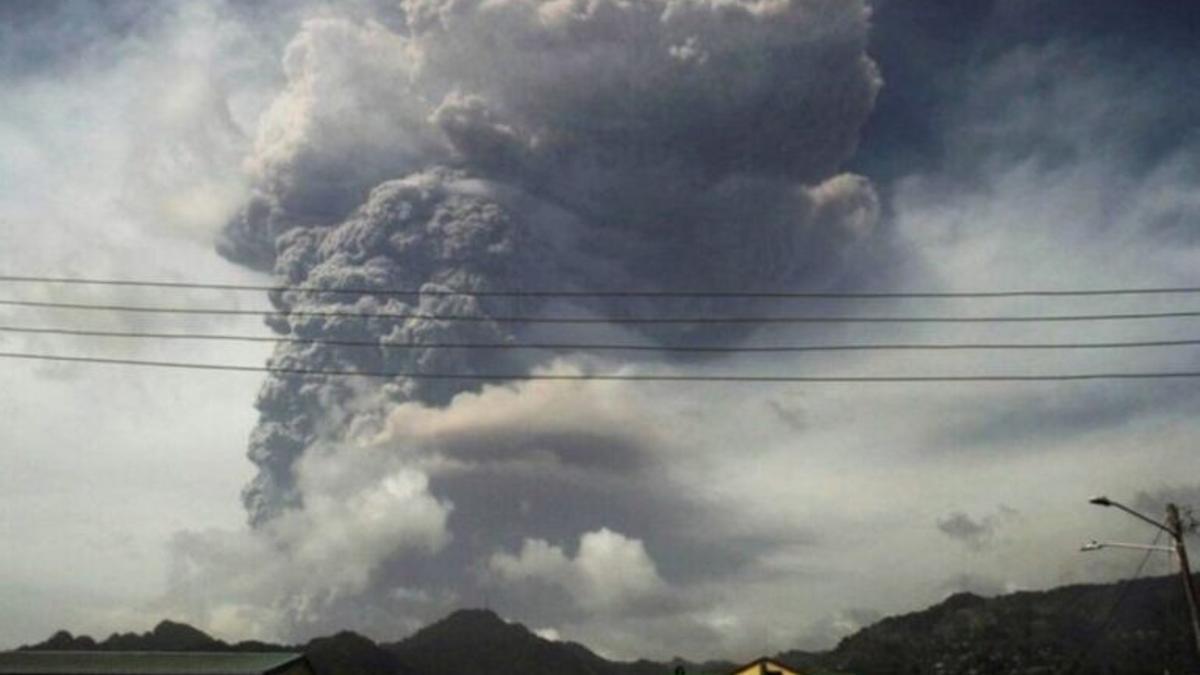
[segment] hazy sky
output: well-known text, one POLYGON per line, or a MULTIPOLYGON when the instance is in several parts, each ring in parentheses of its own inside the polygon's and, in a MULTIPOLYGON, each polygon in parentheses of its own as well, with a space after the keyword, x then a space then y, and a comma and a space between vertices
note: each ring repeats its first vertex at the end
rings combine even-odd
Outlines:
MULTIPOLYGON (((945 291, 1167 287, 1200 285, 1200 12, 1188 3, 904 0, 568 0, 285 2, 3 2, 0 11, 0 274, 239 283, 307 283, 330 288, 945 291)), ((1085 501, 1100 492, 1158 514, 1167 500, 1200 505, 1199 380, 1133 380, 1078 383, 788 384, 534 381, 473 385, 5 361, 0 417, 0 648, 42 639, 58 628, 101 636, 177 618, 224 637, 298 640, 344 628, 394 640, 458 607, 489 605, 505 617, 617 657, 743 658, 794 647, 821 648, 879 616, 917 609, 962 589, 987 594, 1122 577, 1138 562, 1122 552, 1078 553, 1087 538, 1147 541, 1154 533, 1085 501)), ((302 336, 377 341, 381 348, 0 335, 0 351, 359 370, 538 373, 885 375, 1023 374, 1200 370, 1200 347, 1051 351, 847 352, 684 359, 654 352, 511 353, 386 349, 387 342, 550 341, 707 345, 933 342, 1101 342, 1198 338, 1195 319, 1053 323, 776 325, 758 331, 636 330, 619 319, 680 315, 920 315, 1083 314, 1198 310, 1192 295, 847 301, 463 300, 429 294, 416 303, 362 294, 275 299, 289 309, 592 317, 610 322, 572 326, 339 319, 139 315, 0 307, 0 325, 302 336)), ((0 298, 269 309, 266 293, 0 284, 0 298)))

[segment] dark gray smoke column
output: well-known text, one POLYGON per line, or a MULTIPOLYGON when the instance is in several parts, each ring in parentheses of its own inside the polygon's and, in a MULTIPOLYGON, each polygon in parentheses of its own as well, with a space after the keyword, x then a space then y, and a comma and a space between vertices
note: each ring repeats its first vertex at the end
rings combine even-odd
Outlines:
MULTIPOLYGON (((408 30, 329 19, 307 22, 283 59, 289 84, 263 118, 251 165, 257 193, 227 229, 219 249, 227 258, 274 272, 281 283, 327 288, 501 290, 726 289, 782 288, 828 283, 845 248, 872 228, 878 208, 869 182, 836 171, 851 154, 880 84, 876 69, 865 55, 867 11, 854 0, 521 1, 415 0, 403 4, 408 30)), ((353 381, 270 376, 257 403, 261 416, 248 452, 260 472, 244 493, 252 523, 260 524, 303 500, 291 475, 297 458, 316 442, 338 442, 377 420, 391 404, 411 400, 439 406, 470 384, 397 380, 374 392, 353 381)), ((281 335, 377 340, 381 349, 280 345, 272 364, 311 368, 469 372, 524 371, 534 362, 494 353, 446 349, 386 350, 386 342, 520 341, 530 328, 489 322, 293 317, 271 323, 281 335)), ((288 293, 272 299, 280 309, 453 313, 489 317, 573 309, 491 298, 288 293)), ((577 303, 576 311, 603 316, 662 313, 656 303, 608 300, 577 303)), ((699 314, 712 306, 673 302, 666 311, 699 314)))

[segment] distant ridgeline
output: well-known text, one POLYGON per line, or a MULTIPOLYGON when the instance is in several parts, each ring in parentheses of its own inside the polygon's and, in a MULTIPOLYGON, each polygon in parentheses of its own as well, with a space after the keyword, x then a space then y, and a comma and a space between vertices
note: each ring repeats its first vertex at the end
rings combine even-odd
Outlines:
MULTIPOLYGON (((987 599, 967 593, 957 594, 926 610, 882 620, 846 638, 831 652, 788 651, 775 656, 776 660, 803 673, 914 674, 964 675, 1077 673, 1081 674, 1161 675, 1165 673, 1200 673, 1200 666, 1191 655, 1187 616, 1176 576, 1105 585, 1074 585, 1041 592, 1023 592, 987 599)), ((605 660, 580 644, 545 640, 518 623, 507 623, 488 610, 461 610, 399 642, 378 644, 356 633, 344 632, 292 647, 254 642, 225 643, 187 625, 165 621, 146 634, 115 634, 100 642, 61 631, 45 642, 21 649, 48 650, 203 651, 297 651, 305 653, 319 675, 671 675, 681 666, 688 675, 727 675, 738 666, 728 662, 616 662, 605 660)))
POLYGON ((164 620, 150 632, 114 634, 103 641, 59 631, 43 643, 21 647, 25 650, 170 651, 243 651, 254 652, 287 651, 304 652, 318 675, 475 675, 570 675, 672 675, 680 665, 688 675, 726 675, 736 664, 723 662, 697 664, 681 661, 666 663, 640 661, 623 663, 607 661, 580 644, 545 640, 519 624, 506 622, 492 612, 484 610, 460 610, 396 643, 377 643, 359 634, 345 631, 300 645, 279 645, 247 640, 232 644, 216 639, 189 625, 164 620))

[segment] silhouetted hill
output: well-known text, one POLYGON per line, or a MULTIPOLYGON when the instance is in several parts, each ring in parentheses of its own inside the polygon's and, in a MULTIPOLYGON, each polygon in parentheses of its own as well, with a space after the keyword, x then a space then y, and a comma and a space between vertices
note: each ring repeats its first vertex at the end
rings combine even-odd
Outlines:
POLYGON ((245 641, 230 645, 188 625, 164 620, 148 633, 116 633, 99 643, 87 636, 76 637, 65 631, 58 631, 45 642, 20 648, 29 650, 170 651, 292 651, 305 653, 320 675, 414 675, 390 653, 382 649, 369 639, 349 631, 344 631, 332 636, 314 639, 303 645, 292 646, 253 641, 245 641))
MULTIPOLYGON (((863 675, 965 675, 1073 673, 1077 675, 1200 673, 1192 655, 1187 613, 1176 576, 1105 585, 1076 585, 1038 592, 1021 592, 989 599, 962 592, 922 611, 886 618, 844 639, 830 652, 787 651, 776 656, 779 660, 805 672, 848 672, 863 675)), ((581 644, 545 640, 519 623, 509 623, 487 610, 462 610, 398 642, 380 644, 355 633, 343 632, 293 647, 246 641, 232 646, 185 624, 164 621, 147 634, 115 634, 101 642, 60 630, 44 642, 22 649, 196 651, 227 650, 285 650, 306 652, 320 675, 669 675, 681 664, 689 675, 727 674, 736 664, 721 662, 612 662, 597 655, 581 644)))
POLYGON ((402 664, 395 655, 381 647, 368 638, 349 631, 343 631, 333 636, 313 639, 299 650, 306 654, 318 675, 416 675, 414 671, 402 664))
POLYGON ((642 660, 630 662, 615 662, 604 659, 581 644, 548 640, 537 635, 521 624, 507 622, 489 610, 461 610, 399 642, 383 646, 398 656, 402 662, 423 675, 450 673, 462 675, 558 675, 565 673, 584 675, 671 675, 677 665, 683 665, 689 675, 727 672, 734 664, 722 662, 696 664, 680 660, 665 663, 642 660))
POLYGON ((149 641, 155 645, 157 649, 167 651, 198 651, 220 649, 224 644, 195 628, 185 624, 164 620, 157 625, 148 636, 149 641))
POLYGON ((857 673, 872 674, 928 673, 988 675, 994 673, 1120 673, 1124 675, 1200 672, 1191 652, 1186 609, 1176 576, 1105 585, 1076 585, 1038 592, 1021 592, 988 599, 967 593, 956 594, 925 610, 882 620, 842 640, 834 650, 820 658, 826 666, 857 673))
POLYGON ((21 649, 60 651, 81 651, 94 650, 98 648, 96 641, 88 636, 75 637, 69 631, 59 630, 44 642, 34 645, 21 647, 21 649))
POLYGON ((114 651, 225 651, 233 648, 226 643, 215 639, 203 632, 186 624, 164 620, 151 631, 142 634, 130 633, 115 633, 99 643, 87 636, 75 637, 65 630, 57 632, 45 642, 22 648, 37 650, 91 650, 114 651))
POLYGON ((417 632, 409 638, 385 647, 416 672, 424 674, 453 673, 460 675, 530 675, 572 673, 583 675, 615 675, 614 664, 604 660, 581 645, 549 641, 536 635, 521 624, 506 622, 492 612, 485 610, 461 610, 417 632))

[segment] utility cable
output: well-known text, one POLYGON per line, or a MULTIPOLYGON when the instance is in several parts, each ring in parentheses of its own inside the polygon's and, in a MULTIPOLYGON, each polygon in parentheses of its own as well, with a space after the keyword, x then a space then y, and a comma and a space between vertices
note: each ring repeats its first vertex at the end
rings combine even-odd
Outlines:
POLYGON ((371 312, 294 310, 290 311, 216 308, 159 307, 18 300, 0 300, 0 306, 157 314, 304 317, 329 318, 386 318, 443 321, 546 324, 817 324, 844 323, 1015 323, 1109 321, 1184 318, 1200 317, 1200 310, 1111 314, 981 316, 971 317, 905 316, 882 317, 836 316, 745 316, 723 317, 702 316, 682 317, 597 317, 497 316, 410 312, 371 312))
MULTIPOLYGON (((1077 672, 1091 657, 1094 650, 1111 626, 1121 606, 1126 599, 1132 587, 1132 582, 1141 577, 1145 567, 1156 550, 1152 548, 1148 548, 1131 577, 1125 579, 1120 582, 1120 589, 1106 616, 1094 633, 1092 638, 1066 672, 1072 674, 1077 672)), ((1162 534, 1162 530, 1158 530, 1150 546, 1157 546, 1162 534)))
POLYGON ((393 342, 385 340, 361 340, 286 336, 112 331, 64 328, 11 326, 0 325, 0 333, 131 339, 152 339, 301 344, 388 349, 435 349, 612 351, 703 353, 784 353, 860 351, 1056 350, 1079 349, 1153 348, 1188 346, 1200 346, 1200 339, 1158 340, 1118 342, 998 343, 924 343, 783 345, 711 346, 538 342, 534 343, 393 342))
POLYGON ((1055 297, 1123 296, 1200 293, 1200 286, 1130 288, 942 292, 866 292, 710 291, 689 290, 673 291, 619 290, 594 291, 572 290, 480 290, 367 288, 318 288, 295 285, 212 283, 148 280, 126 280, 71 277, 0 275, 0 282, 185 289, 233 291, 304 292, 328 294, 415 296, 530 297, 607 297, 817 299, 898 299, 1055 297))
POLYGON ((1024 382, 1172 379, 1200 378, 1200 371, 1078 373, 1030 375, 967 375, 827 376, 719 375, 625 374, 487 373, 469 373, 398 371, 393 372, 343 369, 313 369, 276 366, 257 366, 79 356, 0 352, 0 358, 46 361, 218 371, 261 372, 285 375, 316 376, 345 376, 396 379, 402 378, 436 380, 492 381, 629 381, 654 382, 791 383, 943 383, 966 382, 1024 382))

